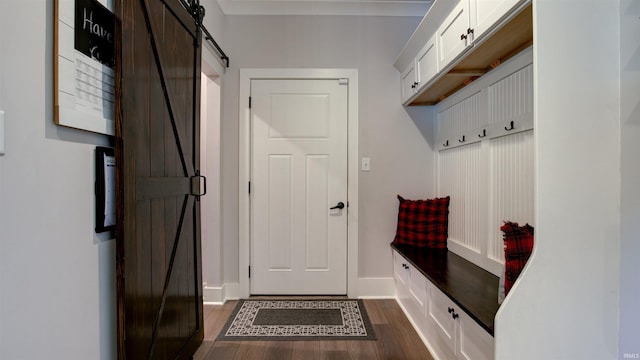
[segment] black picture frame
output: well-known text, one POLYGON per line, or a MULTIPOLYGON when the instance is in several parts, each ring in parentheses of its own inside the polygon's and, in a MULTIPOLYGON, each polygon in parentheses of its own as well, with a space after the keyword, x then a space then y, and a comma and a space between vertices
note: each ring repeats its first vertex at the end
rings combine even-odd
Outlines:
POLYGON ((115 212, 115 152, 113 148, 103 147, 96 147, 95 152, 95 232, 100 233, 110 231, 115 229, 115 223, 116 219, 115 212))

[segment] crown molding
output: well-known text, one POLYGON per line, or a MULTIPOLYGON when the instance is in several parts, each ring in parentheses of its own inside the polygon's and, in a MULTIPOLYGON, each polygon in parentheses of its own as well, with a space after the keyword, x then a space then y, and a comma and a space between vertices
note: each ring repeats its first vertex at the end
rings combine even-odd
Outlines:
POLYGON ((217 0, 225 15, 338 15, 361 16, 412 16, 423 17, 433 2, 432 0, 412 0, 404 1, 382 0, 377 1, 361 0, 328 1, 323 0, 217 0))

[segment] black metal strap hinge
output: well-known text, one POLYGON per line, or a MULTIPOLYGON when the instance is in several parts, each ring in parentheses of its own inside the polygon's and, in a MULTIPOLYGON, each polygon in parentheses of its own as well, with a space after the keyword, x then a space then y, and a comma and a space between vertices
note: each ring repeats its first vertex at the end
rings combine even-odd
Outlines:
POLYGON ((191 177, 191 189, 190 191, 191 195, 195 196, 197 201, 199 201, 200 197, 206 195, 207 190, 206 189, 206 177, 201 175, 199 170, 197 170, 194 176, 191 177))

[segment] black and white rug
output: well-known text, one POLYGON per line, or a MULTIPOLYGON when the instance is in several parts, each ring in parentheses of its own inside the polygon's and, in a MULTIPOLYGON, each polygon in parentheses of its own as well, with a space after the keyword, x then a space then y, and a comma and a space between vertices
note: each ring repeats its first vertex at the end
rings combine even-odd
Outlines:
POLYGON ((230 317, 218 336, 216 340, 343 340, 347 339, 358 340, 374 340, 375 336, 362 301, 349 299, 332 300, 240 300, 230 317))

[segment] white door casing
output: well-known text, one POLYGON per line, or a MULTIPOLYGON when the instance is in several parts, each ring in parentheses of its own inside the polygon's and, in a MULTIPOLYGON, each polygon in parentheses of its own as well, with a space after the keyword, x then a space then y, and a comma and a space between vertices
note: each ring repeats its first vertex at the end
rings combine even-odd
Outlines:
POLYGON ((347 196, 347 88, 348 82, 336 79, 256 79, 251 81, 251 126, 252 130, 251 173, 251 294, 346 294, 347 245, 347 207, 329 209, 339 203, 345 204, 347 196))
MULTIPOLYGON (((347 69, 240 69, 240 97, 247 100, 246 104, 240 104, 239 145, 240 164, 239 179, 239 287, 228 286, 227 297, 245 297, 252 293, 343 294, 353 297, 358 297, 358 231, 357 220, 358 168, 348 164, 358 164, 357 70, 347 69), (260 79, 321 79, 346 92, 346 124, 343 123, 347 154, 345 167, 348 180, 343 182, 348 188, 344 199, 339 195, 333 195, 332 176, 306 175, 331 164, 328 160, 332 156, 314 149, 302 159, 305 180, 301 188, 314 188, 311 192, 302 191, 304 203, 313 203, 317 205, 297 211, 292 202, 282 200, 282 194, 295 194, 295 158, 292 151, 286 152, 276 149, 266 164, 291 169, 291 189, 284 192, 278 192, 278 187, 286 190, 282 175, 267 175, 274 177, 272 183, 280 200, 272 201, 266 213, 278 214, 289 212, 290 216, 279 216, 277 224, 271 231, 273 249, 283 245, 283 229, 288 229, 293 233, 302 234, 309 244, 308 234, 312 233, 311 247, 304 247, 301 256, 288 255, 272 250, 269 267, 275 272, 294 273, 286 268, 294 268, 304 263, 302 274, 311 275, 311 280, 300 280, 298 275, 290 275, 289 280, 278 282, 287 283, 296 281, 312 285, 306 289, 265 289, 253 286, 259 265, 250 256, 252 249, 251 236, 260 227, 259 220, 256 227, 251 225, 254 214, 250 200, 261 191, 258 179, 252 179, 252 143, 251 120, 253 112, 259 113, 259 99, 252 97, 252 110, 247 103, 260 79), (326 277, 331 280, 318 279, 328 272, 336 252, 344 252, 346 259, 337 268, 342 275, 326 277), (321 245, 320 239, 335 237, 328 235, 332 232, 347 234, 341 245, 326 243, 321 245), (350 205, 348 210, 329 210, 329 206, 334 206, 341 201, 350 205), (296 229, 291 219, 299 219, 312 218, 310 222, 295 220, 303 230, 296 229), (253 181, 251 197, 246 191, 249 180, 253 181), (348 225, 330 226, 345 219, 348 225), (326 219, 327 232, 320 231, 326 219), (316 189, 326 187, 326 195, 316 189), (251 279, 249 279, 249 265, 253 265, 251 269, 251 279)), ((321 142, 300 131, 322 131, 323 127, 316 126, 317 117, 310 126, 301 127, 288 120, 280 121, 273 129, 269 129, 268 142, 285 143, 285 137, 312 138, 311 144, 321 142)), ((294 103, 297 108, 304 102, 313 107, 321 103, 317 98, 312 97, 294 103)), ((286 97, 279 95, 274 102, 286 103, 286 97)), ((258 199, 254 205, 259 207, 262 200, 258 199)), ((265 247, 260 253, 267 252, 269 248, 265 247)))

